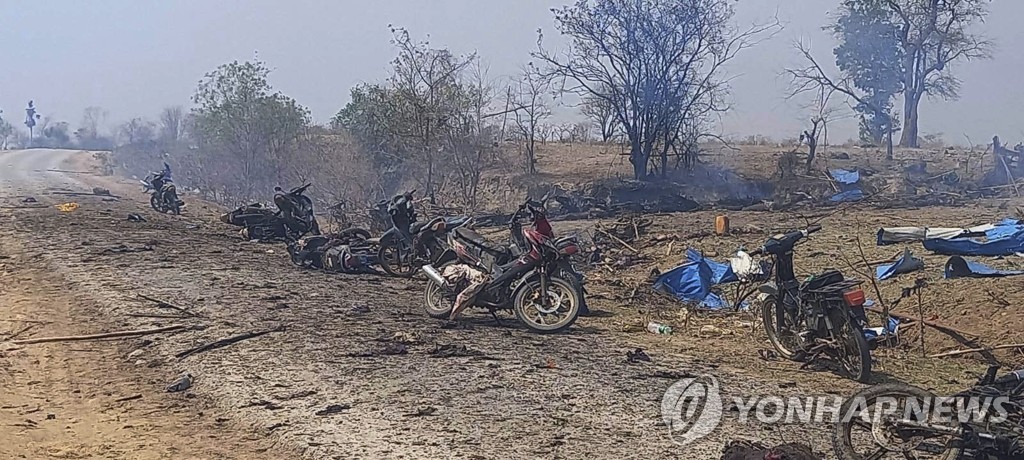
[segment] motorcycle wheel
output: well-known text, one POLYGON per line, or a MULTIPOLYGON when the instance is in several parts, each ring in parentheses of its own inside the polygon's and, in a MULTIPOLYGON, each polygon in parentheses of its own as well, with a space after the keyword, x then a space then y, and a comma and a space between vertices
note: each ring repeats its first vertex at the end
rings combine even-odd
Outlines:
POLYGON ((847 377, 862 383, 869 383, 871 376, 872 360, 869 347, 862 330, 853 323, 851 314, 847 308, 842 307, 833 309, 831 321, 838 328, 834 333, 839 342, 840 348, 836 349, 835 353, 840 365, 843 374, 847 377))
POLYGON ((363 241, 367 240, 371 238, 369 231, 361 228, 348 228, 340 232, 341 239, 348 239, 356 241, 363 241))
POLYGON ((409 250, 402 247, 401 241, 396 240, 382 243, 378 251, 377 257, 378 263, 387 274, 397 277, 410 278, 416 272, 417 268, 411 260, 411 256, 407 254, 409 250))
POLYGON ((174 196, 170 205, 170 211, 175 215, 180 215, 181 211, 181 209, 180 205, 176 196, 174 196))
POLYGON ((775 351, 783 358, 789 360, 796 360, 799 345, 798 326, 778 300, 776 296, 772 295, 764 299, 762 303, 762 323, 769 340, 775 351), (779 322, 783 323, 780 329, 779 322))
MULTIPOLYGON (((445 320, 449 318, 452 310, 454 307, 454 303, 449 297, 442 286, 438 284, 428 277, 424 298, 424 309, 428 316, 432 318, 445 320)), ((443 271, 443 267, 437 267, 439 271, 443 271)))
POLYGON ((518 320, 534 332, 545 334, 558 333, 567 329, 575 322, 579 315, 580 301, 575 287, 568 281, 559 277, 550 277, 546 293, 540 293, 540 281, 532 281, 525 283, 518 288, 514 294, 513 309, 518 320), (548 296, 553 305, 545 308, 542 303, 538 301, 541 295, 548 296), (552 315, 558 315, 555 321, 550 323, 545 320, 552 315))
MULTIPOLYGON (((951 435, 937 435, 923 430, 894 426, 883 418, 874 416, 880 408, 873 409, 874 403, 885 404, 910 398, 918 398, 918 405, 925 398, 935 398, 932 394, 922 389, 904 384, 884 384, 867 388, 845 401, 839 411, 840 420, 836 423, 832 437, 833 450, 839 460, 861 460, 881 458, 909 458, 941 460, 955 460, 960 458, 963 450, 960 440, 951 435), (866 410, 871 419, 866 421, 857 413, 860 409, 866 410), (931 455, 921 457, 926 453, 917 450, 928 446, 931 455), (944 441, 936 441, 944 437, 944 441)), ((896 416, 906 413, 906 406, 893 408, 896 416)), ((959 425, 955 414, 946 425, 959 425)), ((927 423, 927 416, 933 412, 925 409, 925 420, 914 420, 927 423)))
POLYGON ((154 194, 151 194, 151 198, 150 203, 152 208, 158 212, 164 212, 162 208, 162 204, 158 197, 156 193, 152 193, 154 194))

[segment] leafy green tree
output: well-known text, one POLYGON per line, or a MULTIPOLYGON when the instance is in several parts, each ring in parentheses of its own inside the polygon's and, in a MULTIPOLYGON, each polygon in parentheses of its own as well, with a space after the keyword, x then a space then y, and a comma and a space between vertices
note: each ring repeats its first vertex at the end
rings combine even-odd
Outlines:
POLYGON ((290 149, 294 148, 310 122, 309 112, 293 99, 273 90, 268 80, 270 70, 263 62, 258 60, 228 63, 205 75, 194 95, 194 124, 200 143, 210 155, 223 155, 223 160, 217 167, 218 172, 225 175, 231 174, 241 179, 232 185, 247 197, 263 196, 256 189, 280 182, 281 173, 275 166, 286 161, 290 149))
POLYGON ((902 83, 904 55, 898 37, 899 31, 884 9, 885 0, 844 0, 839 15, 831 29, 840 44, 833 50, 838 68, 850 77, 852 84, 863 92, 864 102, 854 104, 854 110, 860 114, 860 132, 862 141, 881 144, 888 134, 891 122, 894 130, 899 126, 892 115, 893 101, 902 90, 902 83))

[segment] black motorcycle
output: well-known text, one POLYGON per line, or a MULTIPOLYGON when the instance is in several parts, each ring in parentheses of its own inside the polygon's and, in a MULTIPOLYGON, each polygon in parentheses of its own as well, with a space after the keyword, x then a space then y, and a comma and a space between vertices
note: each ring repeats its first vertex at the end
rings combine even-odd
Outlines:
POLYGON ((814 276, 802 283, 797 280, 794 272, 793 251, 796 244, 807 236, 820 230, 821 226, 815 225, 806 229, 774 236, 751 255, 767 255, 774 259, 769 270, 774 272, 773 280, 760 286, 763 324, 772 346, 782 357, 792 360, 803 360, 823 355, 829 356, 840 363, 841 374, 864 383, 870 380, 872 363, 870 352, 863 330, 867 323, 864 311, 865 297, 860 281, 845 279, 840 272, 833 270, 814 276))
POLYGON ((305 184, 286 193, 279 190, 275 195, 274 200, 279 209, 274 211, 257 203, 242 206, 221 216, 221 221, 227 224, 242 227, 243 236, 250 240, 257 240, 261 242, 293 242, 307 234, 320 235, 320 228, 314 215, 312 201, 303 194, 310 184, 305 184))
POLYGON ((948 398, 939 398, 924 389, 900 383, 883 384, 866 388, 847 400, 839 411, 843 418, 836 424, 833 436, 833 451, 840 460, 860 460, 889 458, 958 460, 962 459, 1007 460, 1024 458, 1024 368, 997 378, 998 366, 991 366, 975 386, 948 398), (939 400, 950 406, 943 409, 935 407, 939 400))
POLYGON ((465 225, 470 221, 470 217, 438 217, 426 222, 419 222, 413 204, 415 190, 393 197, 390 201, 387 208, 392 225, 379 239, 379 248, 377 254, 377 262, 385 272, 392 276, 411 277, 423 265, 435 262, 446 248, 444 236, 449 232, 465 225))
POLYGON ((315 235, 321 234, 318 222, 314 215, 312 200, 304 194, 310 183, 306 183, 285 193, 279 187, 275 191, 274 202, 278 209, 279 214, 291 235, 297 238, 308 233, 315 235))
POLYGON ((172 181, 169 167, 165 162, 165 167, 164 171, 151 173, 144 179, 140 181, 144 187, 142 192, 147 192, 151 194, 150 203, 152 208, 158 212, 179 215, 184 204, 179 198, 176 192, 176 186, 172 181))

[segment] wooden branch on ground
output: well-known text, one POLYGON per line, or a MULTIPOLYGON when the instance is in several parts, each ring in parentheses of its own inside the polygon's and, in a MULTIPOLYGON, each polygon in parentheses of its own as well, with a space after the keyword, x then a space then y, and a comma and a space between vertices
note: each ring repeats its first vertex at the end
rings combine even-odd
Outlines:
POLYGON ((249 332, 230 337, 186 350, 175 355, 179 359, 183 359, 189 356, 219 348, 225 347, 241 341, 257 337, 274 332, 280 332, 285 330, 285 326, 281 326, 272 329, 254 332, 249 332))
POLYGON ((186 315, 194 317, 198 315, 186 309, 152 297, 147 296, 143 294, 136 294, 139 298, 150 301, 156 303, 157 308, 166 308, 175 310, 180 312, 186 315))
POLYGON ((637 249, 627 243, 614 235, 600 228, 594 228, 598 231, 608 236, 625 247, 638 254, 641 253, 637 249))
POLYGON ((76 197, 88 196, 103 197, 108 197, 118 199, 122 198, 116 195, 110 194, 99 194, 92 192, 68 192, 54 191, 49 193, 51 195, 56 195, 76 197))
POLYGON ((186 325, 175 325, 151 329, 124 331, 87 335, 56 337, 51 337, 37 338, 13 341, 12 344, 29 344, 55 342, 97 340, 100 339, 132 337, 147 335, 165 332, 170 332, 185 329, 186 325))
POLYGON ((1008 349, 1024 348, 1024 344, 1008 344, 1006 345, 999 345, 991 347, 986 347, 962 350, 957 350, 951 351, 930 355, 927 357, 934 358, 953 356, 981 352, 990 352, 995 350, 1008 349))
MULTIPOLYGON (((890 312, 890 316, 899 320, 902 322, 908 322, 912 321, 916 322, 920 322, 935 329, 945 332, 953 332, 963 336, 980 337, 979 334, 962 331, 933 321, 929 321, 922 318, 898 314, 890 312)), ((884 314, 884 311, 873 307, 865 307, 865 310, 880 314, 884 314)))

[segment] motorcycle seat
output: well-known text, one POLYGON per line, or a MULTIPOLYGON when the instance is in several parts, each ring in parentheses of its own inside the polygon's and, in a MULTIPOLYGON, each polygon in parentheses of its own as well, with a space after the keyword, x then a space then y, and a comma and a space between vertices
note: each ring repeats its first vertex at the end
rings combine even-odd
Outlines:
POLYGON ((464 225, 469 222, 470 218, 469 216, 464 216, 460 217, 452 217, 444 219, 445 223, 445 227, 450 229, 453 228, 460 227, 464 225))
POLYGON ((410 232, 413 234, 419 233, 429 222, 417 222, 410 225, 410 232))
POLYGON ((506 254, 509 250, 506 248, 495 244, 487 240, 483 236, 472 230, 465 227, 457 227, 455 230, 455 236, 485 251, 495 255, 501 255, 506 254))

